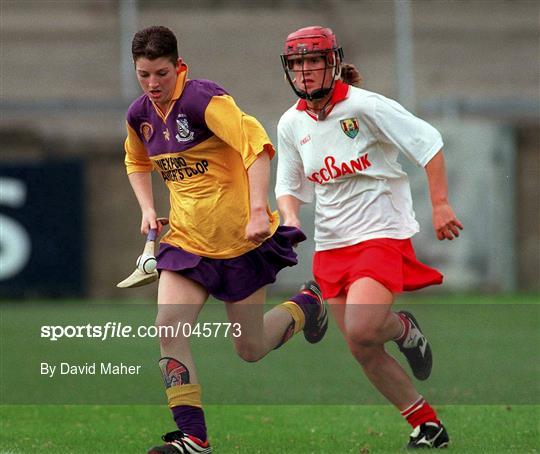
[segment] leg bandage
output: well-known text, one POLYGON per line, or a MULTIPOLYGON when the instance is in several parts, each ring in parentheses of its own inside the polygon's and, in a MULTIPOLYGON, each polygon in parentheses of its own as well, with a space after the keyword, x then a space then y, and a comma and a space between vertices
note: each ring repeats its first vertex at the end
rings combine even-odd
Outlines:
POLYGON ((176 359, 169 357, 164 357, 159 360, 159 364, 165 384, 169 408, 176 407, 182 405, 187 405, 201 408, 201 387, 197 384, 191 384, 189 371, 185 365, 176 359))
POLYGON ((169 357, 164 357, 159 360, 159 364, 162 374, 164 381, 165 386, 167 389, 173 386, 179 385, 190 384, 190 379, 189 372, 187 368, 184 364, 177 360, 173 358, 169 357))

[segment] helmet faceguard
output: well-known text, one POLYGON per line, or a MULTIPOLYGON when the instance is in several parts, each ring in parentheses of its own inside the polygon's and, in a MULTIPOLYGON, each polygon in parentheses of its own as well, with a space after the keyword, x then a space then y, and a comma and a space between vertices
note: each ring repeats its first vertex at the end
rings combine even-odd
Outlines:
POLYGON ((285 72, 286 78, 296 95, 303 99, 312 100, 324 98, 332 91, 335 81, 339 79, 341 63, 343 59, 343 49, 337 45, 336 38, 331 29, 318 26, 312 26, 297 30, 289 35, 286 40, 284 52, 281 56, 282 65, 285 72), (313 90, 309 93, 304 82, 304 90, 299 86, 295 84, 300 80, 299 75, 303 81, 306 71, 304 68, 306 59, 314 56, 321 56, 324 60, 324 67, 317 69, 311 69, 308 71, 324 71, 323 79, 319 88, 313 90), (331 84, 327 88, 325 85, 328 69, 332 68, 331 84), (300 65, 296 64, 296 68, 302 68, 293 70, 293 63, 300 61, 300 65))

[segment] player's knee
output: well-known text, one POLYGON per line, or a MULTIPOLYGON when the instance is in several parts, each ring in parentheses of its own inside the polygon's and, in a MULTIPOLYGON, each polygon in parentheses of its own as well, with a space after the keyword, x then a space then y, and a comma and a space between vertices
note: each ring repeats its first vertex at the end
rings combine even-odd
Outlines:
POLYGON ((245 342, 240 344, 236 344, 235 348, 238 355, 241 359, 247 362, 256 362, 263 357, 260 350, 257 345, 252 343, 245 342))
POLYGON ((361 327, 356 329, 352 329, 347 332, 348 343, 353 346, 364 347, 373 347, 381 344, 379 332, 375 329, 366 327, 361 327))
POLYGON ((184 335, 182 331, 177 329, 178 326, 182 326, 182 322, 178 320, 165 317, 158 316, 156 320, 154 325, 156 337, 158 337, 162 347, 166 347, 174 343, 176 345, 183 342, 188 342, 188 339, 184 335))

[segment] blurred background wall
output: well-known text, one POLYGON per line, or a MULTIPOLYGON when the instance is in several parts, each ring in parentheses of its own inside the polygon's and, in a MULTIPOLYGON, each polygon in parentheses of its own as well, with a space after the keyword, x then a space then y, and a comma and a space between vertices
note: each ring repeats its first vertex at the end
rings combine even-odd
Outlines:
MULTIPOLYGON (((540 3, 536 1, 369 1, 335 0, 301 1, 285 0, 221 1, 217 0, 177 1, 95 1, 1 0, 0 232, 0 297, 70 296, 146 298, 155 295, 156 285, 134 290, 117 290, 115 284, 130 273, 144 241, 139 232, 140 213, 123 168, 126 108, 139 93, 130 56, 130 40, 136 29, 155 24, 168 25, 179 37, 180 54, 190 67, 190 78, 211 78, 227 89, 243 110, 259 118, 275 141, 278 118, 295 100, 283 77, 279 56, 285 35, 298 28, 316 23, 334 28, 348 61, 357 65, 365 79, 364 88, 395 99, 440 129, 444 136, 452 203, 465 225, 462 238, 453 243, 438 243, 433 235, 424 171, 408 166, 422 232, 414 240, 420 256, 446 273, 445 291, 540 291, 540 3)), ((282 275, 272 292, 290 291, 310 274, 312 241, 299 247, 301 265, 282 275)), ((166 215, 167 199, 162 183, 155 177, 157 205, 161 215, 166 215)), ((306 207, 302 213, 305 232, 312 234, 312 207, 306 207)))

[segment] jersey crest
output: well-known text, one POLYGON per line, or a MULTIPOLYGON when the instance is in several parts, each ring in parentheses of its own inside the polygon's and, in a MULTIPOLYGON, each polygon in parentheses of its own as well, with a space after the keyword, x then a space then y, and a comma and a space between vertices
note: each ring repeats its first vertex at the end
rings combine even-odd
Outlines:
POLYGON ((177 130, 177 134, 175 135, 176 139, 180 142, 184 142, 192 140, 194 136, 194 132, 190 131, 190 127, 187 119, 185 114, 179 114, 176 120, 177 130))
POLYGON ((358 120, 356 117, 352 118, 351 118, 340 120, 341 127, 343 131, 346 135, 352 139, 354 139, 357 135, 359 131, 359 124, 358 120))
POLYGON ((146 142, 149 142, 153 134, 153 126, 148 122, 142 122, 140 126, 140 132, 146 142))

